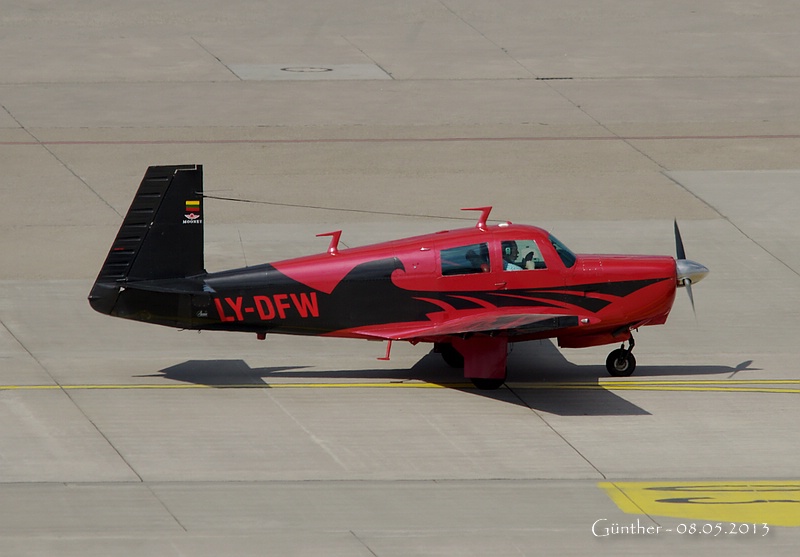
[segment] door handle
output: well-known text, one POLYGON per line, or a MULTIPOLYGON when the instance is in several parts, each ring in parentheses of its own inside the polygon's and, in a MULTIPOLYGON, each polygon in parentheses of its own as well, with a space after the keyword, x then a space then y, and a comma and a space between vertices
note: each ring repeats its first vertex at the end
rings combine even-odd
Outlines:
POLYGON ((495 283, 495 287, 499 289, 503 289, 506 287, 507 283, 508 282, 502 281, 504 282, 497 282, 495 283))

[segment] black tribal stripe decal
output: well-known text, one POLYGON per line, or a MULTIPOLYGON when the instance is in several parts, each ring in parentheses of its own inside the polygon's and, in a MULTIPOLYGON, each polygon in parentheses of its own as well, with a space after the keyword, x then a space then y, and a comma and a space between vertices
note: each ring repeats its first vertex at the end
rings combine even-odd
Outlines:
POLYGON ((670 279, 665 278, 576 285, 559 288, 528 289, 508 291, 483 291, 448 293, 442 294, 442 299, 456 309, 474 309, 482 307, 475 302, 470 302, 469 297, 488 302, 497 307, 537 307, 558 308, 577 307, 596 314, 613 302, 610 298, 623 298, 648 286, 670 279))
POLYGON ((317 334, 350 328, 427 320, 429 315, 441 312, 448 308, 462 310, 516 307, 554 309, 573 314, 579 311, 597 313, 612 303, 615 298, 621 298, 669 278, 599 283, 562 287, 509 290, 456 291, 444 292, 408 290, 396 285, 392 279, 394 272, 405 272, 402 262, 395 257, 360 264, 347 274, 329 294, 314 289, 285 275, 270 265, 251 267, 244 272, 225 272, 207 276, 206 283, 213 293, 213 300, 193 309, 193 324, 229 329, 254 330, 271 330, 301 334, 317 334), (215 312, 222 323, 214 319, 215 312))

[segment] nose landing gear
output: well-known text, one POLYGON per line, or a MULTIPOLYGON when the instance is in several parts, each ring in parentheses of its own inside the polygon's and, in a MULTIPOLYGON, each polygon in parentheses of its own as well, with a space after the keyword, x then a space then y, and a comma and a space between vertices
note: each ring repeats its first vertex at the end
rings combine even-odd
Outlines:
POLYGON ((607 356, 606 365, 607 370, 611 376, 620 377, 626 377, 631 375, 635 369, 636 365, 636 360, 632 353, 635 343, 631 335, 629 342, 629 348, 625 349, 624 342, 620 348, 613 351, 607 356))

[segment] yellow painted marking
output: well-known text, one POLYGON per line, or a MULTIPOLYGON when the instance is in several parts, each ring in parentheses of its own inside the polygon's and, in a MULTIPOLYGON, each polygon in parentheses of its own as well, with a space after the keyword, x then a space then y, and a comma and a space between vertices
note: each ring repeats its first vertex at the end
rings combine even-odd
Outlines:
POLYGON ((467 387, 467 384, 439 384, 420 382, 397 383, 266 383, 219 385, 194 384, 190 383, 183 384, 117 384, 95 385, 0 385, 0 391, 7 390, 120 390, 151 389, 155 390, 206 389, 260 389, 299 388, 444 388, 467 387))
POLYGON ((521 385, 530 386, 546 386, 550 385, 557 386, 580 386, 584 387, 595 386, 606 387, 604 388, 614 387, 655 386, 678 386, 723 385, 727 386, 736 385, 752 385, 775 384, 798 385, 800 388, 800 380, 786 379, 766 379, 762 380, 748 379, 727 379, 705 380, 650 380, 646 379, 632 380, 601 379, 595 382, 590 382, 568 381, 552 383, 520 383, 521 385))
POLYGON ((560 390, 598 390, 621 391, 627 390, 646 391, 729 392, 770 393, 800 393, 800 380, 766 380, 730 379, 726 380, 600 380, 596 382, 525 383, 511 384, 525 389, 560 390))
POLYGON ((745 379, 711 380, 616 380, 611 379, 594 382, 523 383, 510 382, 510 386, 524 389, 555 390, 589 390, 630 391, 716 392, 775 393, 794 394, 800 393, 800 380, 749 380, 745 379))
POLYGON ((776 526, 800 526, 800 480, 783 481, 763 481, 627 482, 602 482, 598 484, 622 511, 629 514, 642 514, 701 521, 758 524, 765 523, 776 526))
MULTIPOLYGON (((595 382, 509 382, 511 388, 542 390, 598 390, 621 391, 727 392, 800 394, 800 380, 740 380, 599 380, 595 382)), ((346 388, 438 388, 473 389, 472 383, 434 383, 419 381, 349 382, 288 382, 282 382, 243 384, 225 384, 213 385, 189 383, 137 384, 93 384, 71 385, 0 385, 0 391, 7 390, 114 390, 137 389, 215 389, 346 388)))

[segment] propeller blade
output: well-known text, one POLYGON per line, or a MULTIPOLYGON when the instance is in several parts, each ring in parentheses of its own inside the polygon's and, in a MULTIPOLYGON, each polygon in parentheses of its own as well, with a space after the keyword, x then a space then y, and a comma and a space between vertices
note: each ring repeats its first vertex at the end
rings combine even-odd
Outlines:
POLYGON ((685 251, 680 232, 677 224, 677 220, 675 218, 674 223, 674 229, 676 245, 677 259, 686 259, 685 251))
POLYGON ((704 278, 709 272, 708 268, 701 264, 687 259, 679 228, 676 219, 674 221, 674 228, 676 247, 676 270, 678 285, 680 287, 685 287, 690 301, 695 318, 697 317, 692 289, 692 284, 698 282, 704 278))
POLYGON ((690 300, 691 306, 696 320, 697 316, 693 296, 691 285, 692 283, 690 279, 686 279, 685 284, 686 291, 690 300))

